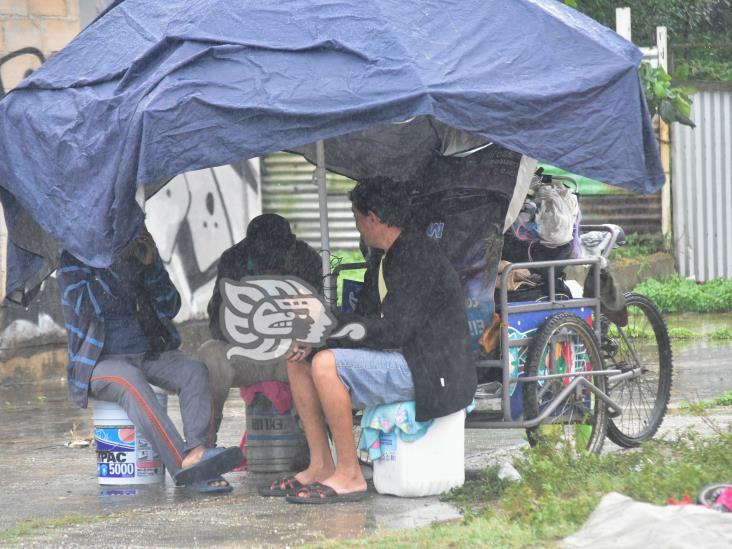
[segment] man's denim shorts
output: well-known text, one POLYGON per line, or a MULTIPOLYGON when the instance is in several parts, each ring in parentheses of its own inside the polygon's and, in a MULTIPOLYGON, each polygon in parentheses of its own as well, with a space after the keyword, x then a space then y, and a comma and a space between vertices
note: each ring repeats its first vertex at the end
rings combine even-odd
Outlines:
POLYGON ((402 354, 397 352, 377 351, 366 349, 331 349, 336 361, 337 373, 349 392, 354 407, 362 407, 414 400, 414 387, 411 372, 402 354))

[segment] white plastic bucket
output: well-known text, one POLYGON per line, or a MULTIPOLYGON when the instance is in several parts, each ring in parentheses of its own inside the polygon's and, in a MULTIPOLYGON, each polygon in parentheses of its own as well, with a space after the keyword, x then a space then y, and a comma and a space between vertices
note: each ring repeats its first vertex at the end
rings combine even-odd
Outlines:
POLYGON ((465 479, 464 456, 464 434, 465 410, 436 419, 424 435, 416 441, 408 442, 401 440, 395 432, 380 434, 380 443, 382 458, 373 462, 373 482, 378 493, 407 497, 419 497, 440 494, 463 484, 465 479))
MULTIPOLYGON (((158 454, 147 440, 143 438, 127 415, 123 408, 112 402, 94 400, 93 405, 93 418, 95 429, 98 481, 100 485, 123 485, 160 483, 164 481, 165 468, 158 454)), ((153 388, 160 405, 167 411, 167 394, 157 388, 153 388)))

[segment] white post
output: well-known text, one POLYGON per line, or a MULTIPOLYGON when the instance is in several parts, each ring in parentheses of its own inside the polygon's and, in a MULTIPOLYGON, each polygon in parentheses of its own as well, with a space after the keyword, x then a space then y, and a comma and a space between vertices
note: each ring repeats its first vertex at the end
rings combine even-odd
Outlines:
POLYGON ((5 299, 7 279, 7 252, 8 236, 7 227, 5 221, 4 213, 1 203, 0 206, 0 303, 5 299))
POLYGON ((658 52, 658 60, 659 66, 663 68, 668 73, 667 45, 667 27, 656 27, 656 45, 658 52))
MULTIPOLYGON (((665 181, 661 191, 661 223, 662 233, 664 237, 670 237, 672 230, 671 226, 672 222, 671 190, 670 187, 670 146, 671 134, 669 125, 662 120, 659 120, 659 129, 661 160, 665 176, 665 181)), ((667 27, 656 27, 656 46, 658 53, 658 64, 664 71, 668 72, 667 31, 667 27)))
POLYGON ((631 7, 622 7, 620 8, 616 8, 616 33, 632 43, 631 34, 631 7))
POLYGON ((138 185, 136 190, 135 199, 138 204, 144 212, 146 204, 145 191, 144 185, 138 185))
POLYGON ((327 193, 324 144, 322 140, 316 141, 316 164, 315 177, 318 187, 321 240, 321 245, 322 261, 324 280, 324 295, 327 303, 335 305, 336 301, 333 297, 333 289, 331 286, 331 279, 330 260, 331 254, 329 236, 327 193))

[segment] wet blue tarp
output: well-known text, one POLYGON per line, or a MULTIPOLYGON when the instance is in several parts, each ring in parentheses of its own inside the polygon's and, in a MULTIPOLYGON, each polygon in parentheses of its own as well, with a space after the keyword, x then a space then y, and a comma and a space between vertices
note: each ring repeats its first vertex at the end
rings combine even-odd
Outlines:
MULTIPOLYGON (((133 200, 137 185, 161 182, 186 171, 233 162, 326 139, 330 167, 353 176, 402 168, 405 178, 417 175, 422 151, 446 150, 445 135, 460 129, 481 142, 491 141, 574 172, 642 192, 658 190, 664 179, 636 69, 641 59, 640 50, 599 24, 554 0, 282 0, 278 2, 206 0, 125 0, 89 27, 0 102, 0 184, 17 199, 3 202, 12 219, 26 212, 71 253, 94 266, 104 266, 132 239, 144 216, 133 200)), ((26 282, 17 278, 8 282, 11 289, 26 282)))

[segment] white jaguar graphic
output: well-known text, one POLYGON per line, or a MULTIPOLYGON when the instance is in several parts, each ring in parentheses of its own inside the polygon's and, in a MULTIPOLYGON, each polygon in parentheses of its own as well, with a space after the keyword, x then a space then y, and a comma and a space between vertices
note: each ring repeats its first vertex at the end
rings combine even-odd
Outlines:
POLYGON ((365 335, 365 328, 360 324, 348 324, 336 333, 331 333, 336 323, 335 317, 313 288, 297 277, 251 276, 237 281, 226 279, 220 280, 220 290, 223 300, 220 324, 226 337, 232 345, 227 352, 227 357, 240 356, 259 362, 270 362, 280 359, 288 353, 296 342, 314 346, 323 345, 327 338, 349 337, 354 340, 361 340, 365 335))

